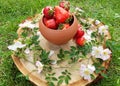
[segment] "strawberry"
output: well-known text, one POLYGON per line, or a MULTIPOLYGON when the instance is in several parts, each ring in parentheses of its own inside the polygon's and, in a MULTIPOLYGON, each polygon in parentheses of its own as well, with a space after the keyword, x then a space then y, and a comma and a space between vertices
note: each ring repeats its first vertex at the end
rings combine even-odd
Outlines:
POLYGON ((84 31, 82 29, 81 25, 79 23, 77 32, 74 38, 78 38, 83 36, 84 35, 84 31))
POLYGON ((43 12, 45 16, 45 17, 49 19, 53 17, 54 13, 53 9, 51 8, 53 7, 47 6, 43 9, 43 12))
POLYGON ((63 24, 63 26, 62 30, 68 29, 70 26, 69 24, 63 24))
POLYGON ((76 43, 81 46, 84 46, 85 42, 85 38, 83 37, 78 38, 76 39, 76 43))
POLYGON ((53 29, 57 29, 57 25, 55 19, 51 18, 53 19, 47 19, 45 16, 43 19, 44 24, 49 28, 53 29))
POLYGON ((68 11, 67 11, 61 7, 57 6, 55 6, 54 11, 55 9, 54 16, 57 22, 58 21, 59 23, 63 23, 67 20, 65 19, 68 19, 70 15, 68 11))
POLYGON ((69 11, 70 7, 70 3, 67 1, 61 1, 59 4, 59 6, 63 8, 68 11, 69 11))
POLYGON ((67 29, 71 26, 68 24, 59 24, 59 25, 58 29, 63 30, 67 29))

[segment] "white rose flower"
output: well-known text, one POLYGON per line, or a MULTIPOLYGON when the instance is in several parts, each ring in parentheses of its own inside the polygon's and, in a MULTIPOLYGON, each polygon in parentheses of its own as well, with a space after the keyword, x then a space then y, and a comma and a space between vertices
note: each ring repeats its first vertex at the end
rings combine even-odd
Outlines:
POLYGON ((101 58, 101 54, 103 50, 103 47, 102 46, 98 46, 98 47, 93 46, 92 49, 91 55, 95 57, 96 58, 101 58))
POLYGON ((90 81, 91 80, 91 76, 90 75, 94 73, 95 69, 95 67, 91 65, 84 65, 82 64, 80 68, 80 76, 82 77, 86 80, 90 81))
POLYGON ((93 31, 91 30, 86 30, 86 31, 83 37, 86 39, 86 42, 92 42, 90 41, 95 39, 91 38, 91 35, 93 31))
POLYGON ((95 58, 99 58, 103 60, 104 61, 110 58, 110 54, 113 53, 108 49, 103 49, 103 47, 101 46, 97 46, 99 47, 92 47, 92 50, 91 55, 95 57, 95 58))
POLYGON ((19 27, 24 28, 26 27, 31 29, 36 28, 38 28, 38 25, 37 24, 33 24, 32 21, 28 20, 25 20, 25 22, 20 24, 19 23, 19 27))
POLYGON ((99 32, 102 36, 102 34, 106 35, 108 32, 108 26, 106 25, 102 25, 104 26, 100 26, 98 29, 98 34, 99 32))
POLYGON ((40 61, 36 61, 35 65, 37 66, 38 73, 42 73, 41 72, 43 69, 43 65, 40 61))
POLYGON ((22 48, 26 46, 26 44, 22 44, 22 43, 18 41, 16 42, 12 45, 8 46, 8 49, 15 51, 17 51, 17 48, 22 48))
POLYGON ((101 55, 101 59, 105 61, 106 60, 110 58, 110 54, 113 53, 108 49, 104 49, 101 55))

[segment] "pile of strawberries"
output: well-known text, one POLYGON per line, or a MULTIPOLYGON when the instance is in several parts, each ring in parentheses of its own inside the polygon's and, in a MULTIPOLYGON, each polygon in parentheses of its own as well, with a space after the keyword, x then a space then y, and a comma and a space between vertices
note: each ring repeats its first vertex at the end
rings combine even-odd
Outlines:
POLYGON ((67 1, 61 1, 59 4, 59 6, 55 6, 53 9, 51 6, 47 6, 43 9, 43 13, 44 15, 43 21, 46 26, 47 27, 51 29, 57 30, 60 29, 58 30, 63 30, 69 28, 71 24, 72 18, 72 16, 69 11, 70 7, 70 3, 67 1))
MULTIPOLYGON (((46 6, 43 10, 44 18, 43 16, 43 21, 46 26, 47 27, 51 29, 58 30, 64 30, 69 28, 73 21, 73 17, 69 11, 70 9, 70 3, 67 1, 61 1, 59 4, 59 6, 55 6, 53 9, 51 6, 46 6)), ((82 27, 79 23, 78 28, 76 35, 74 37, 75 40, 78 45, 83 46, 85 43, 85 38, 83 37, 84 33, 83 29, 82 31, 82 27)))
POLYGON ((84 46, 85 42, 84 34, 85 34, 84 30, 82 30, 82 25, 78 24, 78 28, 77 32, 74 37, 75 40, 78 45, 83 46, 84 46))

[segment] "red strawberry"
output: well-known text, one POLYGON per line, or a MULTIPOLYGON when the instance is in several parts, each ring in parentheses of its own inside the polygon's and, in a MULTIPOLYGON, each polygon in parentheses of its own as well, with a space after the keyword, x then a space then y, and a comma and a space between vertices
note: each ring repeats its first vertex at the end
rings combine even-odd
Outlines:
POLYGON ((57 29, 57 25, 55 21, 55 19, 47 19, 45 16, 43 19, 44 24, 49 28, 53 29, 57 29))
POLYGON ((45 16, 45 17, 49 19, 53 17, 54 13, 53 9, 51 8, 53 7, 47 6, 46 6, 43 11, 43 12, 45 16))
POLYGON ((83 37, 78 38, 76 39, 76 43, 81 46, 84 46, 85 42, 85 38, 83 37))
POLYGON ((63 26, 62 30, 68 29, 70 26, 69 24, 63 24, 63 26))
POLYGON ((58 29, 61 30, 65 30, 69 28, 70 26, 70 24, 59 24, 58 29))
POLYGON ((68 11, 67 11, 61 7, 57 6, 55 6, 55 7, 54 11, 55 9, 54 16, 57 22, 58 21, 59 23, 63 23, 67 20, 65 19, 68 19, 70 15, 68 11))
POLYGON ((61 1, 59 4, 59 6, 63 8, 68 11, 69 11, 70 7, 70 3, 67 1, 61 1))
POLYGON ((81 25, 78 25, 78 29, 76 34, 74 38, 78 38, 83 36, 84 35, 84 31, 82 29, 81 25))

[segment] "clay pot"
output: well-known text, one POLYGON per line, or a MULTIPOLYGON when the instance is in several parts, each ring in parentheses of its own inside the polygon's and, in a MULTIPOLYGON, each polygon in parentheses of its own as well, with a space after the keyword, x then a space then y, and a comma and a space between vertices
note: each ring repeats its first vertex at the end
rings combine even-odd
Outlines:
POLYGON ((73 22, 69 28, 65 30, 54 30, 49 28, 44 25, 43 20, 43 16, 41 19, 39 23, 39 28, 42 35, 50 42, 57 45, 61 45, 66 43, 71 39, 73 38, 77 31, 78 27, 78 22, 75 16, 73 15, 74 20, 73 21, 73 22))

